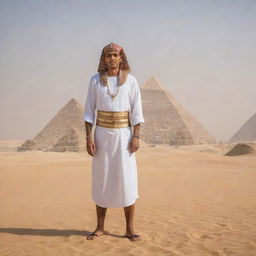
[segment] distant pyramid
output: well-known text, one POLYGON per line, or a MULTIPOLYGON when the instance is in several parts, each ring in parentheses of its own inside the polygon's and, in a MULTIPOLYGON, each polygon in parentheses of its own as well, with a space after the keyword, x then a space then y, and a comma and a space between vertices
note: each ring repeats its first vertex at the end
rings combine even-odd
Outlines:
POLYGON ((256 143, 251 142, 249 143, 239 143, 237 144, 230 150, 224 155, 229 156, 236 156, 248 154, 253 154, 251 153, 255 154, 256 150, 256 143))
POLYGON ((230 140, 230 142, 247 141, 256 141, 256 112, 252 117, 247 120, 244 124, 236 133, 230 140))
POLYGON ((28 140, 23 143, 18 149, 19 151, 28 150, 44 150, 48 151, 55 144, 72 128, 76 128, 80 131, 84 131, 83 112, 83 108, 81 104, 77 101, 75 99, 71 99, 62 109, 60 109, 54 117, 33 140, 28 140))
POLYGON ((86 142, 86 136, 84 132, 82 132, 76 128, 71 128, 53 147, 51 150, 51 151, 62 152, 70 151, 75 152, 85 151, 86 149, 86 145, 85 140, 86 142))
POLYGON ((144 141, 149 144, 158 144, 181 145, 194 144, 215 143, 214 139, 192 115, 182 107, 160 83, 155 77, 151 77, 141 88, 141 93, 143 109, 143 113, 145 120, 145 124, 142 125, 142 132, 141 136, 144 141))

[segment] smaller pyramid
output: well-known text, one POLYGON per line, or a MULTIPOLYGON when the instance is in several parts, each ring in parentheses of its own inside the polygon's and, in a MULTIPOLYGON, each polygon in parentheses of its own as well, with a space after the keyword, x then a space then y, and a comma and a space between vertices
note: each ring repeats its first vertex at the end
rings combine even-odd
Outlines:
POLYGON ((239 143, 237 144, 230 150, 224 155, 228 156, 237 156, 242 155, 255 153, 256 151, 256 143, 239 143))
POLYGON ((47 151, 52 148, 54 144, 56 144, 59 140, 61 138, 72 128, 76 128, 79 130, 84 131, 83 112, 83 107, 79 102, 72 98, 64 107, 60 109, 57 113, 47 124, 34 138, 33 140, 28 140, 23 143, 19 148, 18 146, 18 151, 31 150, 42 150, 47 151))
POLYGON ((230 140, 230 142, 248 141, 256 141, 256 112, 252 117, 247 120, 244 124, 235 134, 230 140))
POLYGON ((71 128, 63 137, 59 139, 59 140, 53 147, 50 151, 61 152, 71 151, 72 152, 78 152, 85 151, 86 149, 86 135, 76 128, 71 128))
POLYGON ((30 151, 34 150, 38 150, 38 147, 34 140, 29 139, 25 141, 21 146, 17 147, 18 152, 19 151, 23 151, 30 150, 30 151))

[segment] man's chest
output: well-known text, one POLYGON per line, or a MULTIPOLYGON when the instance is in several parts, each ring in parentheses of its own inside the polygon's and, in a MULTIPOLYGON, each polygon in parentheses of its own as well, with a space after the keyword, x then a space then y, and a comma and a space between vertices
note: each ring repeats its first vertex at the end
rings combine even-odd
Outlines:
POLYGON ((124 104, 129 104, 131 96, 131 92, 130 87, 128 83, 126 83, 120 86, 114 85, 105 86, 99 85, 98 85, 96 93, 97 102, 99 103, 99 102, 112 105, 113 103, 124 104))

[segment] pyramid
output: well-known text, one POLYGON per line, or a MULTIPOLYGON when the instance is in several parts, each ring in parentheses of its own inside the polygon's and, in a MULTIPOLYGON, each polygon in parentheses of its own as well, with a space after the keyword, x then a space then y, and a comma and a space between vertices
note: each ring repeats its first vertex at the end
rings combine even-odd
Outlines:
POLYGON ((255 154, 256 150, 256 143, 239 143, 237 144, 230 150, 224 155, 228 156, 236 156, 250 154, 255 154))
POLYGON ((79 131, 84 132, 83 112, 83 108, 81 104, 77 101, 75 99, 71 99, 64 107, 60 109, 51 121, 35 136, 33 140, 28 140, 23 143, 19 148, 18 146, 18 151, 31 150, 42 150, 47 151, 51 149, 70 129, 75 128, 79 131))
POLYGON ((235 134, 230 140, 230 142, 248 141, 256 141, 256 112, 252 117, 247 120, 244 124, 235 134))
MULTIPOLYGON (((141 89, 142 104, 145 121, 141 129, 141 138, 144 144, 161 144, 178 145, 214 143, 214 139, 198 122, 193 116, 182 107, 160 83, 155 77, 151 77, 144 85, 141 89)), ((52 120, 50 120, 44 128, 32 139, 26 140, 18 149, 18 151, 28 150, 59 151, 81 151, 86 150, 86 145, 83 116, 85 110, 80 103, 72 98, 63 108, 59 110, 52 120)))
POLYGON ((85 151, 86 149, 86 145, 85 140, 86 142, 86 137, 84 132, 82 132, 76 128, 71 128, 53 147, 50 151, 60 152, 64 152, 69 151, 76 152, 85 151))
POLYGON ((141 132, 141 136, 144 141, 149 144, 158 144, 181 145, 196 144, 215 143, 214 139, 192 115, 181 106, 161 84, 155 77, 151 77, 141 88, 141 94, 144 118, 146 122, 142 125, 141 132))

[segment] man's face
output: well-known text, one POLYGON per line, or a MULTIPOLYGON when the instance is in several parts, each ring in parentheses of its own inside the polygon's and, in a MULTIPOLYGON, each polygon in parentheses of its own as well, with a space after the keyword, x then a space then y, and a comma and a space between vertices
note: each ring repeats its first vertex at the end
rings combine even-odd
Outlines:
POLYGON ((118 52, 114 51, 108 51, 105 56, 105 61, 108 67, 109 68, 113 69, 118 68, 122 60, 122 59, 118 52))

